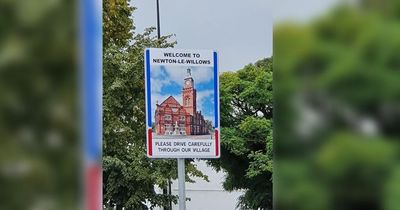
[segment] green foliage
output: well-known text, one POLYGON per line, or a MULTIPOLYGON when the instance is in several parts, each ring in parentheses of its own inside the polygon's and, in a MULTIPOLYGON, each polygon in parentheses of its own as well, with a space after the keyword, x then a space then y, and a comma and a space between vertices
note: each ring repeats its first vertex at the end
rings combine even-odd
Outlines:
MULTIPOLYGON (((127 1, 111 1, 104 1, 105 9, 104 19, 105 43, 103 55, 103 173, 103 201, 106 206, 113 207, 138 210, 143 209, 148 209, 147 204, 151 208, 155 206, 166 206, 170 200, 176 203, 177 197, 156 193, 154 187, 167 188, 168 180, 177 178, 177 169, 176 160, 170 159, 150 159, 146 157, 145 132, 144 61, 144 49, 148 47, 157 47, 162 48, 173 47, 175 43, 167 41, 170 36, 166 36, 159 39, 153 36, 154 28, 149 28, 142 34, 132 35, 132 24, 129 18, 133 9, 129 7, 127 1)), ((208 178, 194 167, 191 160, 187 160, 186 164, 187 172, 187 181, 191 182, 189 175, 206 179, 208 178)))
POLYGON ((276 198, 280 198, 284 197, 284 199, 275 199, 274 208, 280 209, 316 210, 323 210, 327 209, 329 203, 328 195, 320 181, 317 178, 318 175, 312 169, 309 165, 305 164, 304 161, 286 160, 280 160, 274 165, 276 165, 274 173, 274 195, 276 198))
POLYGON ((77 31, 76 6, 74 1, 62 0, 58 1, 46 0, 27 0, 0 1, 0 140, 0 209, 77 209, 80 196, 79 184, 80 158, 79 118, 78 114, 79 106, 78 100, 79 96, 78 82, 79 70, 77 60, 78 41, 74 35, 77 31))
POLYGON ((386 178, 391 171, 391 168, 396 161, 395 150, 386 140, 372 137, 366 137, 339 133, 332 137, 321 149, 317 155, 315 162, 316 167, 320 176, 319 180, 323 182, 325 187, 329 189, 330 199, 335 208, 346 209, 350 209, 355 207, 360 208, 364 206, 372 206, 381 205, 376 201, 383 200, 382 198, 386 178))
POLYGON ((117 46, 126 46, 129 41, 131 40, 134 28, 133 22, 131 18, 132 13, 134 8, 129 6, 129 2, 125 0, 104 0, 103 3, 103 46, 107 48, 109 45, 114 44, 117 46))
POLYGON ((272 170, 273 166, 272 157, 272 113, 273 109, 272 88, 272 59, 267 58, 246 66, 242 69, 236 72, 225 72, 220 77, 220 96, 221 118, 221 159, 210 161, 209 163, 218 170, 224 170, 227 174, 224 184, 225 190, 245 190, 245 194, 239 200, 238 207, 245 209, 272 209, 272 170))
POLYGON ((278 193, 274 196, 280 210, 299 208, 308 209, 306 202, 315 203, 321 209, 339 209, 343 210, 397 208, 394 197, 398 191, 398 187, 388 187, 388 183, 395 183, 398 178, 392 168, 398 168, 398 141, 400 134, 398 127, 400 114, 398 110, 400 99, 399 61, 398 56, 400 48, 398 13, 393 14, 399 7, 386 1, 367 0, 363 3, 367 10, 352 6, 340 6, 321 18, 308 24, 297 24, 289 23, 278 25, 274 30, 274 54, 276 115, 274 121, 276 165, 274 180, 278 193), (290 186, 300 186, 303 182, 308 189, 309 197, 315 196, 315 200, 310 199, 302 200, 303 191, 295 191, 280 193, 280 189, 285 189, 290 186), (279 168, 282 162, 291 162, 295 165, 302 165, 304 173, 298 173, 298 168, 279 168), (372 8, 373 3, 380 6, 377 10, 372 8), (388 4, 392 8, 382 15, 383 10, 389 9, 388 4), (319 203, 321 194, 325 203, 319 203), (312 123, 307 119, 316 120, 312 123))
POLYGON ((336 180, 345 179, 350 173, 355 179, 357 175, 360 175, 357 179, 359 181, 364 178, 368 178, 374 180, 387 170, 393 163, 395 150, 390 144, 380 139, 363 137, 361 136, 356 136, 348 134, 338 134, 328 140, 327 144, 322 147, 318 156, 318 167, 322 172, 327 174, 323 177, 329 177, 329 179, 336 180), (363 175, 362 173, 368 173, 368 176, 363 175), (375 172, 375 176, 371 176, 374 174, 375 172))
POLYGON ((388 180, 385 184, 385 190, 383 193, 383 199, 384 201, 383 206, 385 210, 395 210, 399 208, 400 204, 400 199, 399 201, 400 193, 400 187, 399 189, 400 183, 400 168, 396 167, 398 168, 395 168, 392 174, 388 180))

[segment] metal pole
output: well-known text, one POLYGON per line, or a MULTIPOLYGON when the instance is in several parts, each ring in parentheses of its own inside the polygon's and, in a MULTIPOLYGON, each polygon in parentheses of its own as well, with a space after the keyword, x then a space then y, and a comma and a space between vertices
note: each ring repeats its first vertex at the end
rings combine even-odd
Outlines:
MULTIPOLYGON (((159 0, 156 0, 157 20, 157 36, 159 40, 161 35, 160 30, 160 14, 159 10, 160 12, 159 5, 159 0)), ((168 179, 169 190, 168 193, 170 196, 172 192, 171 189, 171 179, 168 179)), ((172 201, 169 201, 169 210, 172 210, 172 201)), ((163 194, 167 194, 164 191, 163 189, 163 194)))
POLYGON ((178 179, 179 197, 179 210, 186 210, 186 206, 185 185, 185 159, 183 158, 179 158, 177 159, 178 163, 178 179))
POLYGON ((160 20, 159 5, 159 0, 156 0, 157 10, 157 25, 158 39, 160 39, 160 20))
MULTIPOLYGON (((168 186, 169 184, 168 188, 169 186, 169 195, 173 194, 172 193, 171 186, 171 179, 168 180, 168 186)), ((172 201, 170 201, 169 204, 169 210, 172 210, 172 201)))

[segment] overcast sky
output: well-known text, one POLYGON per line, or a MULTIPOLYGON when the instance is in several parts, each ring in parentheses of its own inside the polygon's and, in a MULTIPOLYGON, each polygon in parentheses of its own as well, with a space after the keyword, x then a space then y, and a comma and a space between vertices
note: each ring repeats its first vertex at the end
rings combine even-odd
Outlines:
MULTIPOLYGON (((219 52, 220 62, 220 71, 228 71, 237 70, 248 64, 263 58, 272 56, 272 15, 271 0, 252 0, 248 1, 244 0, 160 0, 161 32, 162 35, 175 34, 175 38, 178 42, 176 48, 197 49, 214 49, 219 52)), ((133 0, 131 4, 138 9, 134 12, 134 20, 136 27, 136 31, 140 33, 146 28, 150 26, 156 26, 156 0, 133 0)))
MULTIPOLYGON (((161 31, 161 35, 176 34, 175 38, 178 42, 176 48, 197 49, 214 49, 219 52, 220 60, 220 71, 232 71, 240 69, 245 65, 256 61, 263 58, 272 56, 272 51, 273 21, 288 20, 292 20, 304 22, 322 14, 340 0, 235 0, 160 0, 161 31)), ((136 32, 143 33, 143 29, 152 26, 156 26, 156 0, 132 0, 131 2, 137 9, 134 13, 134 20, 136 27, 136 32)))

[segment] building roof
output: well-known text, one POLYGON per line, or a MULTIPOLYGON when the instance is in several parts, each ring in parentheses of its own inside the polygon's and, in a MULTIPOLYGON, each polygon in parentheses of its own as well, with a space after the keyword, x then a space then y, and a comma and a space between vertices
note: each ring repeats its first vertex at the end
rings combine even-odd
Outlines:
POLYGON ((168 104, 169 105, 171 105, 172 104, 180 107, 181 106, 179 102, 172 96, 169 96, 168 98, 163 101, 160 105, 160 106, 164 106, 168 104))

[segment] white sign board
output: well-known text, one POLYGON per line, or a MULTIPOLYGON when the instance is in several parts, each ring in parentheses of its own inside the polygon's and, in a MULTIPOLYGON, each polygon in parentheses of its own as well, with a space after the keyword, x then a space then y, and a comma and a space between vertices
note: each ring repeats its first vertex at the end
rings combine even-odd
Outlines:
POLYGON ((145 78, 146 100, 147 156, 151 158, 220 158, 219 116, 219 98, 218 75, 218 57, 216 52, 212 50, 195 50, 164 48, 150 48, 145 50, 145 78))

